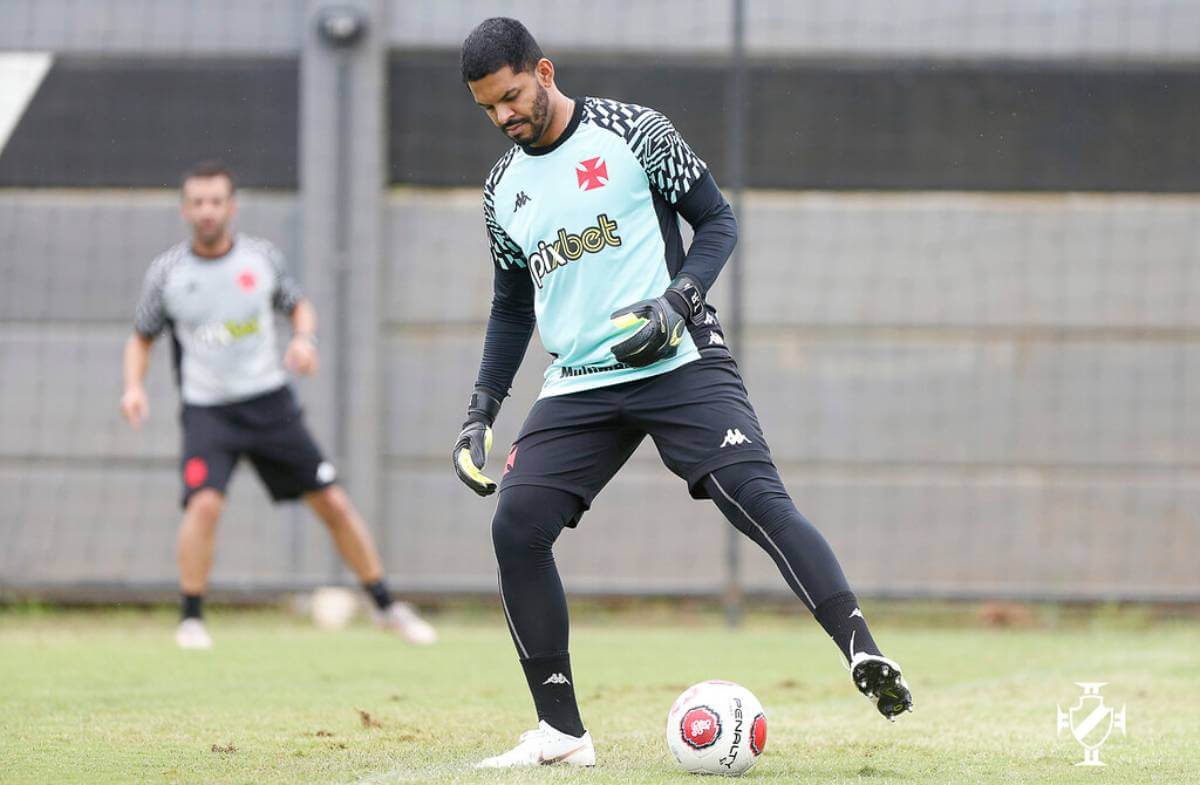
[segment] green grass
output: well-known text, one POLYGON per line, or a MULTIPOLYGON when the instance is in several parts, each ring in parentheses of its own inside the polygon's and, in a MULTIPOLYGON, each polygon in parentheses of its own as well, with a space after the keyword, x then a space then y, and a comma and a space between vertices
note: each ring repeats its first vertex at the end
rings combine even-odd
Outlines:
POLYGON ((731 678, 754 690, 769 712, 768 749, 748 781, 790 783, 1200 783, 1200 627, 1193 622, 1159 623, 1113 619, 1055 629, 996 630, 917 623, 887 626, 883 608, 873 613, 880 642, 907 668, 918 711, 891 726, 853 691, 830 642, 810 620, 755 619, 739 633, 725 631, 713 617, 692 613, 668 627, 659 615, 592 614, 573 628, 573 658, 584 718, 597 742, 598 767, 589 771, 552 768, 511 772, 473 772, 471 762, 506 748, 533 722, 523 680, 499 612, 439 618, 442 643, 426 650, 412 649, 364 625, 331 634, 276 613, 217 611, 210 623, 218 647, 210 653, 177 652, 170 638, 173 618, 166 612, 64 612, 35 608, 0 612, 0 783, 113 783, 490 783, 495 782, 696 783, 696 778, 677 772, 662 739, 666 709, 686 684, 707 678, 731 678), (1105 681, 1108 704, 1128 704, 1128 736, 1112 736, 1103 749, 1104 770, 1076 769, 1082 750, 1070 737, 1055 734, 1055 704, 1074 705, 1079 691, 1074 681, 1105 681), (365 727, 360 708, 379 724, 365 727))

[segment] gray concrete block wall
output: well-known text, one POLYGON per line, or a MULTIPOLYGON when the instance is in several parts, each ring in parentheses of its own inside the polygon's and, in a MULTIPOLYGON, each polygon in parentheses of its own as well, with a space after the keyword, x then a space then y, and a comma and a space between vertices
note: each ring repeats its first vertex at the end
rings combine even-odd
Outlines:
POLYGON ((303 7, 292 0, 207 0, 200 2, 185 0, 145 3, 134 0, 91 0, 82 3, 71 0, 1 0, 0 17, 6 21, 0 28, 0 49, 41 49, 62 52, 119 54, 128 53, 176 56, 183 54, 282 54, 298 52, 303 7))
MULTIPOLYGON (((1189 405, 1200 389, 1196 261, 1200 203, 1191 198, 823 194, 751 194, 740 219, 749 233, 747 346, 737 351, 775 456, 799 506, 830 537, 855 585, 869 592, 1158 596, 1200 594, 1184 560, 1200 536, 1194 514, 1200 482, 1200 419, 1189 405)), ((145 264, 180 233, 172 194, 0 193, 0 239, 16 253, 0 257, 0 485, 17 501, 0 512, 0 581, 171 581, 177 506, 175 396, 164 345, 156 350, 150 379, 154 417, 141 434, 131 433, 117 417, 120 348, 145 264)), ((390 196, 380 285, 381 513, 372 523, 391 545, 387 567, 398 587, 490 591, 495 577, 488 528, 495 499, 481 500, 457 485, 446 459, 477 369, 491 281, 476 192, 403 190, 390 196)), ((566 581, 575 590, 705 591, 720 586, 724 524, 710 504, 693 502, 646 443, 558 549, 566 581)), ((303 510, 270 508, 249 467, 242 467, 222 530, 217 578, 227 585, 273 585, 330 580, 330 550, 323 530, 303 510)), ((496 428, 495 472, 538 390, 547 357, 535 339, 496 428)), ((294 252, 295 198, 247 192, 240 225, 294 252)), ((784 590, 773 564, 747 543, 746 583, 755 590, 784 590)), ((319 439, 328 444, 330 401, 318 385, 301 385, 319 439)))
MULTIPOLYGON (((828 534, 856 585, 874 593, 1196 596, 1200 589, 1181 556, 1197 536, 1196 519, 1186 512, 1200 480, 1200 422, 1189 406, 1200 384, 1195 263, 1200 245, 1200 201, 1148 196, 1066 196, 754 193, 740 218, 748 233, 746 347, 738 352, 775 456, 800 508, 828 534)), ((398 467, 427 467, 433 484, 476 371, 491 283, 476 192, 401 190, 393 194, 388 248, 419 248, 412 265, 393 252, 385 278, 386 451, 398 467)), ((664 562, 644 577, 677 587, 720 571, 720 521, 707 505, 692 502, 649 449, 642 449, 563 544, 564 574, 631 586, 638 574, 628 566, 649 551, 622 528, 630 515, 660 522, 672 533, 659 550, 664 562), (702 545, 671 527, 705 518, 702 545)), ((535 396, 547 358, 535 341, 496 428, 496 455, 502 454, 535 396)), ((488 567, 487 525, 491 504, 451 503, 454 530, 477 571, 488 567)), ((747 583, 758 591, 784 590, 773 563, 747 544, 747 583)), ((420 570, 436 570, 431 554, 423 555, 420 570)))
MULTIPOLYGON (((900 4, 878 0, 848 4, 837 0, 748 0, 747 5, 747 47, 750 54, 819 55, 1140 60, 1196 57, 1200 52, 1200 6, 1189 0, 1084 0, 1068 3, 1051 0, 1003 0, 948 3, 938 0, 911 0, 900 4)), ((163 0, 148 4, 135 0, 0 0, 0 48, 82 53, 180 55, 211 54, 286 54, 299 52, 305 23, 304 4, 287 0, 163 0)), ((729 50, 732 25, 732 0, 608 0, 600 4, 583 0, 513 0, 500 6, 483 0, 454 0, 450 2, 389 0, 382 18, 374 22, 395 49, 457 48, 475 23, 498 12, 524 20, 550 55, 567 50, 619 51, 716 54, 729 50)))
MULTIPOLYGON (((860 592, 922 596, 1019 596, 1121 598, 1196 597, 1197 587, 1190 556, 1200 541, 1194 510, 1200 486, 1195 472, 1175 470, 1097 471, 1080 470, 923 468, 819 467, 784 465, 783 473, 798 505, 825 534, 841 560, 849 580, 860 592)), ((750 589, 778 591, 778 579, 770 562, 752 545, 746 544, 747 582, 750 589)))
MULTIPOLYGON (((749 0, 746 4, 747 48, 750 53, 798 55, 853 54, 875 56, 1103 58, 1110 59, 1193 57, 1200 52, 1200 40, 1193 33, 1200 24, 1200 7, 1186 0, 1088 0, 1066 3, 1049 0, 1006 0, 945 3, 938 0, 843 2, 836 0, 749 0)), ((459 46, 470 29, 485 17, 502 13, 522 19, 550 54, 567 49, 610 51, 728 52, 733 22, 731 0, 658 0, 654 2, 615 0, 599 4, 578 0, 514 0, 501 8, 482 0, 424 4, 391 0, 388 17, 389 38, 395 47, 459 46)))

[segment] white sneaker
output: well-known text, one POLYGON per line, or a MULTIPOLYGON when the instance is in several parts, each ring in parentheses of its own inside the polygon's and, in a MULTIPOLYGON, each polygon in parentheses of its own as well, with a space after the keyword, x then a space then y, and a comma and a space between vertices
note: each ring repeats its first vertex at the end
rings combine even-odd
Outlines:
POLYGON ((516 747, 506 753, 485 759, 477 764, 475 768, 502 768, 547 765, 562 763, 575 766, 591 767, 595 765, 595 752, 590 733, 586 732, 582 737, 574 737, 557 730, 540 720, 538 728, 522 734, 516 747))
POLYGON ((418 645, 430 645, 437 641, 437 635, 434 627, 420 617, 412 606, 403 602, 393 602, 385 610, 375 612, 375 618, 377 625, 384 629, 398 634, 410 643, 418 645))
POLYGON ((176 631, 175 639, 177 644, 181 649, 190 650, 207 650, 212 648, 213 642, 202 620, 195 618, 188 618, 181 621, 176 631))

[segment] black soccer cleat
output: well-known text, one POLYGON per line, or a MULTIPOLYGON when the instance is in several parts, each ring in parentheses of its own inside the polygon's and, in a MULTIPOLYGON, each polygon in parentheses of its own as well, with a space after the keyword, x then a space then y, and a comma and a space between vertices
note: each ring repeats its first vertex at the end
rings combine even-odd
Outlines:
POLYGON ((859 652, 854 657, 851 667, 851 675, 855 685, 876 707, 883 716, 894 723, 896 716, 913 710, 912 696, 898 664, 891 660, 881 656, 859 652))

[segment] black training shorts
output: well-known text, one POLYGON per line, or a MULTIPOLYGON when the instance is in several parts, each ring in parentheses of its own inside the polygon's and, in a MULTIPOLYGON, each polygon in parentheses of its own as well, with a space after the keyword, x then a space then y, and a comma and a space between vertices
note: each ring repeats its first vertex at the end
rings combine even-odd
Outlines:
POLYGON ((507 456, 500 490, 522 484, 551 487, 578 495, 586 507, 628 459, 647 434, 652 438, 666 467, 686 482, 693 498, 709 498, 701 482, 706 475, 723 466, 749 461, 772 462, 769 449, 733 358, 723 352, 697 360, 660 376, 538 400, 533 406, 507 456))
POLYGON ((191 496, 200 489, 211 488, 223 493, 240 457, 245 455, 254 466, 261 480, 275 501, 291 500, 333 484, 336 478, 334 467, 326 461, 304 424, 301 409, 290 388, 286 386, 248 400, 213 406, 184 405, 181 414, 183 429, 183 451, 181 463, 183 486, 182 502, 185 507, 191 496))

